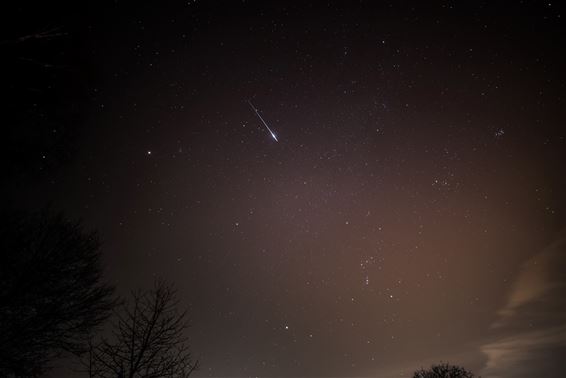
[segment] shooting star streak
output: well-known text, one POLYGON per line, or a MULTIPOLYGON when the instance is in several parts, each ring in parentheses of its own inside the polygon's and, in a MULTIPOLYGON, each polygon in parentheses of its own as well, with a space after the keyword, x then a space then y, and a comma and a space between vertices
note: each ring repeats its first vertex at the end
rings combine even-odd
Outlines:
POLYGON ((266 128, 269 132, 274 140, 277 142, 278 142, 278 140, 275 134, 270 128, 254 106, 251 102, 251 101, 248 100, 247 102, 266 128))

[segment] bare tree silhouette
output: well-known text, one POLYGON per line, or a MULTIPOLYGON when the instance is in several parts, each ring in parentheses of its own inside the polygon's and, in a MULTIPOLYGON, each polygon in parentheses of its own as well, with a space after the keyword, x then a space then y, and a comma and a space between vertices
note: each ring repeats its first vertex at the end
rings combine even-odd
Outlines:
POLYGON ((413 378, 473 378, 474 374, 468 371, 464 368, 459 366, 453 365, 446 363, 439 363, 441 364, 432 365, 428 370, 422 369, 417 371, 413 374, 413 378))
POLYGON ((129 378, 138 377, 167 377, 182 378, 187 377, 198 368, 198 362, 193 362, 187 343, 187 338, 184 334, 188 326, 186 315, 186 311, 180 311, 175 289, 162 281, 157 281, 152 290, 145 292, 132 292, 132 303, 123 305, 116 313, 116 320, 113 325, 111 341, 103 338, 99 343, 92 344, 87 357, 83 362, 90 377, 108 378, 113 377, 129 378))
POLYGON ((49 361, 64 352, 79 353, 86 351, 90 333, 108 317, 114 304, 112 297, 113 288, 101 283, 102 275, 100 260, 99 241, 95 233, 85 233, 79 223, 69 221, 61 215, 54 216, 44 212, 39 214, 14 214, 0 218, 0 376, 36 376, 47 370, 49 361))

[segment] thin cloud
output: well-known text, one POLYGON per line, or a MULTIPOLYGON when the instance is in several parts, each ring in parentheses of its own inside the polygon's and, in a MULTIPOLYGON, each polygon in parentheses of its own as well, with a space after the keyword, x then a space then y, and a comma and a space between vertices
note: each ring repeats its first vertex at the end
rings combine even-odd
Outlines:
POLYGON ((563 231, 554 243, 527 261, 523 266, 514 284, 506 303, 498 313, 499 317, 492 327, 499 333, 496 340, 482 345, 480 349, 488 358, 481 376, 493 378, 514 377, 555 377, 561 366, 565 367, 563 360, 566 350, 566 278, 563 271, 566 259, 566 232, 563 231))

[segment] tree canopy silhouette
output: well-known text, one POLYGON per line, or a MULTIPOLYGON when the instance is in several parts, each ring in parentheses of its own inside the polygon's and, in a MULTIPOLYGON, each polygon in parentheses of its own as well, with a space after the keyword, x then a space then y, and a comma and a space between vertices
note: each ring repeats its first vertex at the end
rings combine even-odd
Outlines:
POLYGON ((428 369, 421 369, 417 371, 413 374, 413 378, 473 378, 474 374, 468 371, 462 367, 445 363, 433 365, 428 369))
POLYGON ((79 223, 70 221, 61 215, 53 215, 44 212, 37 214, 27 214, 21 213, 4 216, 0 221, 0 376, 36 376, 45 371, 50 360, 64 352, 81 353, 87 350, 89 336, 95 327, 101 324, 109 315, 114 304, 112 288, 102 283, 102 273, 99 248, 100 244, 96 233, 86 233, 79 223))
POLYGON ((146 378, 157 377, 186 378, 198 368, 198 362, 193 362, 187 343, 187 338, 184 334, 188 326, 186 315, 186 311, 180 311, 175 289, 162 281, 157 281, 151 290, 144 292, 138 291, 132 293, 132 300, 130 304, 126 303, 116 311, 116 320, 113 325, 111 340, 103 338, 100 342, 91 344, 90 352, 83 362, 90 377, 104 378, 117 377, 142 377, 146 378))

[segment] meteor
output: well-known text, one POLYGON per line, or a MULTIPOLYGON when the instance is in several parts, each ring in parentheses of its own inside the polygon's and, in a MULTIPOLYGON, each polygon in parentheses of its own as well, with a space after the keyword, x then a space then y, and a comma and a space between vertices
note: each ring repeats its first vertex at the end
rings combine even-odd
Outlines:
POLYGON ((249 99, 247 102, 266 128, 269 132, 274 140, 277 142, 278 142, 278 140, 275 134, 270 128, 254 106, 249 99))

